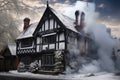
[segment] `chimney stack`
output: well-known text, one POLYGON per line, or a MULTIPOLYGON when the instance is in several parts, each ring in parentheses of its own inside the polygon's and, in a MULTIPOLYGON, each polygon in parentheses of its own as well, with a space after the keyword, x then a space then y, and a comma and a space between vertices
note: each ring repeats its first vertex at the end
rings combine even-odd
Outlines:
POLYGON ((80 11, 76 10, 75 15, 75 26, 77 27, 78 26, 78 22, 79 12, 80 11))
POLYGON ((84 24, 85 16, 84 12, 81 13, 80 22, 80 31, 84 28, 84 24))
POLYGON ((30 21, 30 19, 28 18, 26 18, 22 21, 24 21, 24 25, 23 30, 25 30, 29 27, 30 21))
POLYGON ((77 31, 81 32, 83 30, 84 26, 84 20, 85 16, 84 12, 79 13, 78 9, 75 13, 75 27, 77 31))

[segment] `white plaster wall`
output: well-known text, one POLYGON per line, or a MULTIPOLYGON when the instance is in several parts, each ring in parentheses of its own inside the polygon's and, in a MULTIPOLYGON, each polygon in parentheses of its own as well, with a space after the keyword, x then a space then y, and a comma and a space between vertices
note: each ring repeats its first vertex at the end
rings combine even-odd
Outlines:
POLYGON ((53 19, 51 19, 50 22, 50 29, 53 29, 53 19))
POLYGON ((48 20, 46 20, 45 23, 45 30, 48 30, 48 20))
POLYGON ((43 45, 43 50, 46 50, 46 47, 48 47, 48 45, 43 45))
POLYGON ((65 40, 65 37, 63 32, 61 35, 60 33, 60 41, 65 40))
POLYGON ((59 49, 65 49, 65 44, 66 43, 63 42, 59 43, 59 49))
POLYGON ((49 49, 55 49, 55 44, 49 44, 49 49))

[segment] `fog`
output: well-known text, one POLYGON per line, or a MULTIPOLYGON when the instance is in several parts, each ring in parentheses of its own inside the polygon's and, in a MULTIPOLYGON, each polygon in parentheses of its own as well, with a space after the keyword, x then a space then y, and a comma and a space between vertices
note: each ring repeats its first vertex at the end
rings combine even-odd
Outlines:
MULTIPOLYGON (((77 66, 76 65, 76 60, 75 62, 74 59, 72 59, 73 61, 71 62, 74 66, 80 70, 76 72, 83 73, 89 73, 105 71, 110 72, 115 72, 116 70, 114 61, 113 56, 113 49, 115 46, 115 41, 110 34, 107 27, 106 26, 106 25, 99 23, 99 13, 95 12, 95 3, 89 3, 81 1, 77 1, 75 4, 69 7, 65 8, 65 15, 66 15, 74 19, 75 19, 74 13, 76 10, 83 11, 85 14, 85 23, 84 32, 87 34, 89 34, 89 36, 94 42, 95 43, 90 45, 98 45, 93 49, 97 49, 96 53, 94 54, 93 55, 96 55, 97 55, 95 59, 92 58, 92 55, 90 56, 89 57, 90 59, 85 58, 87 57, 79 57, 81 58, 75 57, 76 58, 77 58, 79 62, 78 64, 80 63, 82 65, 77 66)), ((68 72, 72 72, 72 71, 68 66, 67 70, 68 72)), ((71 53, 73 54, 77 56, 78 55, 74 52, 75 53, 71 53)), ((72 58, 75 58, 73 57, 72 58)))

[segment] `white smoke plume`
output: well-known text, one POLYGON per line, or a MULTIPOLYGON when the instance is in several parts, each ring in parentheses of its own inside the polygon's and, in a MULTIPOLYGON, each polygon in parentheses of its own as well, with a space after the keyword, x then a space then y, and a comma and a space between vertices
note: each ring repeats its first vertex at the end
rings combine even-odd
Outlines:
MULTIPOLYGON (((67 7, 65 11, 66 11, 65 14, 66 15, 74 19, 75 19, 74 14, 74 13, 76 10, 83 11, 85 14, 85 26, 84 30, 87 34, 91 35, 90 36, 96 43, 99 47, 96 53, 98 55, 98 59, 94 60, 93 60, 89 63, 85 64, 87 63, 83 63, 79 70, 80 73, 97 72, 103 71, 114 72, 115 70, 115 64, 113 59, 112 59, 114 44, 115 46, 115 42, 114 40, 107 31, 107 27, 105 25, 101 24, 98 22, 99 18, 99 13, 95 12, 95 4, 93 3, 89 3, 81 1, 77 1, 75 4, 69 7, 67 7)), ((85 60, 84 60, 85 62, 87 61, 85 60)), ((81 59, 80 60, 81 62, 81 59)))

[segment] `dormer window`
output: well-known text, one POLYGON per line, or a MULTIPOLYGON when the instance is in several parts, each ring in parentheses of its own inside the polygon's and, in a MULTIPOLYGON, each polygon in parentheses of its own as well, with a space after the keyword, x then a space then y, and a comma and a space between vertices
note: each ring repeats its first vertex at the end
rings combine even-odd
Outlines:
POLYGON ((32 39, 23 39, 21 42, 21 48, 27 47, 31 47, 32 45, 32 39))

